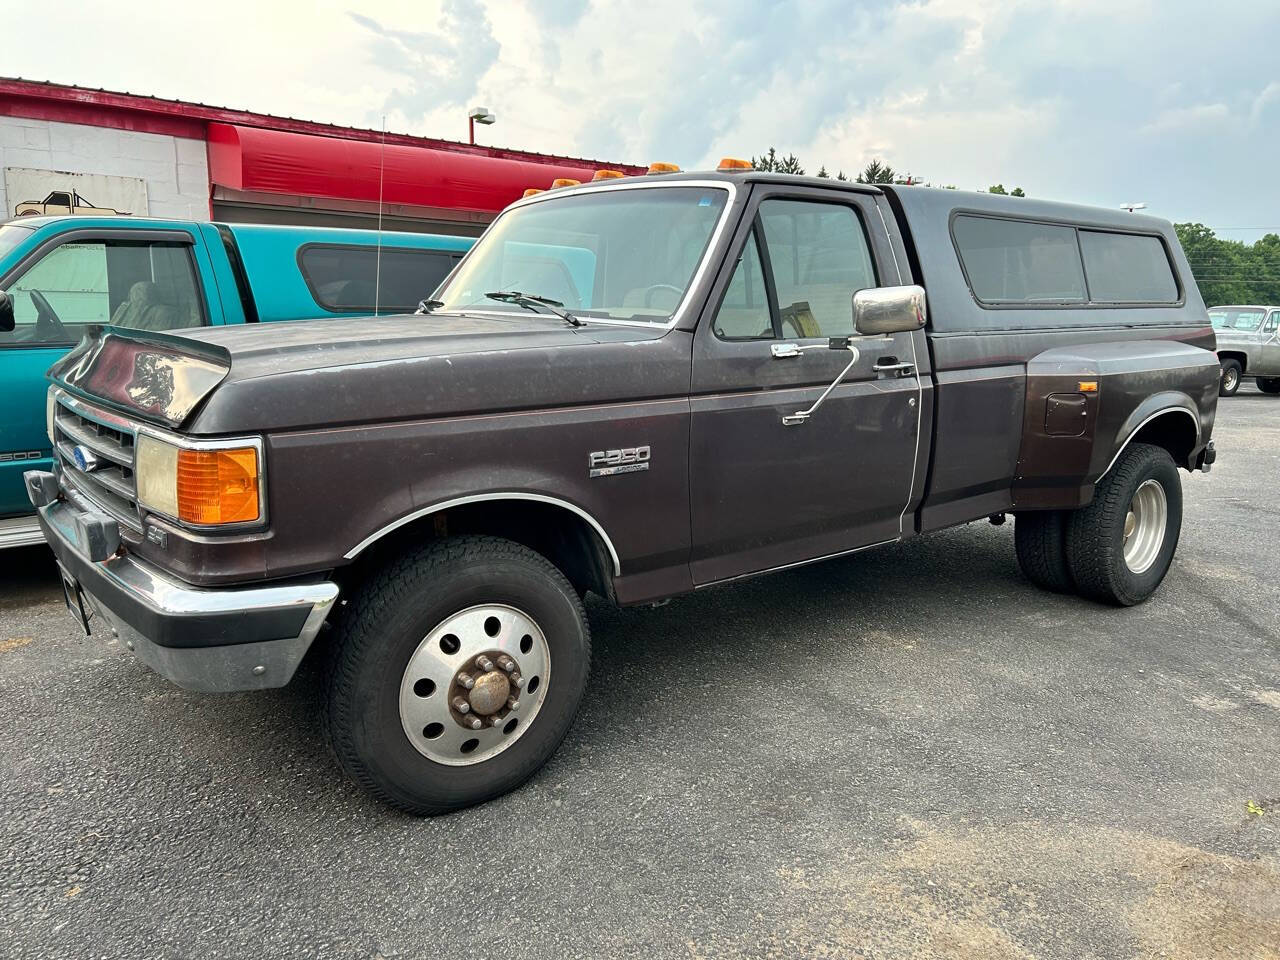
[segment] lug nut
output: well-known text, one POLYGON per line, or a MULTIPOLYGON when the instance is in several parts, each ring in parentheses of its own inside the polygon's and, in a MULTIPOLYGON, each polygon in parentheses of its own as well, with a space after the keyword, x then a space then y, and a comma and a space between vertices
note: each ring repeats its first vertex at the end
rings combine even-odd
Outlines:
POLYGON ((452 703, 453 708, 459 713, 466 714, 470 712, 471 706, 467 700, 459 696, 460 697, 455 697, 452 703))
POLYGON ((508 709, 512 710, 516 710, 519 706, 519 702, 518 698, 514 697, 510 697, 507 701, 507 705, 508 709))
POLYGON ((472 716, 469 720, 464 722, 472 729, 477 730, 483 726, 483 721, 478 717, 472 716))
POLYGON ((505 717, 494 714, 489 718, 490 726, 496 727, 500 726, 505 721, 505 717))
POLYGON ((516 668, 516 663, 508 656, 502 656, 499 660, 499 665, 504 672, 512 673, 516 668))
POLYGON ((514 687, 518 689, 523 684, 523 679, 519 673, 513 673, 509 675, 509 683, 514 687))
POLYGON ((475 682, 473 677, 466 673, 460 673, 457 677, 457 683, 462 687, 469 690, 473 688, 475 682))
POLYGON ((478 656, 475 661, 476 666, 486 672, 494 671, 494 664, 492 660, 483 654, 478 656))

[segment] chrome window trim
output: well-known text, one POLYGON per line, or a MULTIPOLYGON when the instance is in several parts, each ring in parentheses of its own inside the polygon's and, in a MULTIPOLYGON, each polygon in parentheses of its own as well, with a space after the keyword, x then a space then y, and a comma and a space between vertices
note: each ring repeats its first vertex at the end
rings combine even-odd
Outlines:
POLYGON ((382 527, 361 541, 343 556, 348 560, 353 559, 373 542, 413 521, 449 508, 473 503, 500 500, 523 500, 550 504, 564 508, 588 522, 599 536, 608 550, 613 563, 615 577, 622 575, 619 555, 612 541, 597 519, 582 508, 568 501, 547 495, 515 491, 502 491, 454 498, 415 510, 382 527))
MULTIPOLYGON (((713 252, 721 242, 737 199, 738 184, 732 181, 712 180, 663 180, 661 175, 649 175, 655 178, 652 182, 631 182, 621 183, 609 180, 574 187, 549 189, 540 194, 518 200, 507 207, 492 221, 447 277, 436 293, 442 292, 466 261, 481 245, 487 235, 510 211, 538 203, 553 201, 562 197, 594 193, 636 189, 669 188, 711 188, 727 191, 729 198, 710 237, 705 251, 690 280, 680 304, 665 323, 584 316, 582 322, 670 331, 678 326, 691 309, 691 296, 698 289, 710 267, 713 252)), ((484 312, 467 308, 459 310, 441 310, 443 314, 474 312, 484 312)))
POLYGON ((193 532, 236 532, 263 529, 269 524, 269 514, 267 498, 265 444, 261 436, 209 439, 195 439, 144 423, 132 420, 90 404, 59 390, 55 401, 81 417, 134 436, 134 497, 140 525, 145 518, 145 514, 154 514, 193 532), (252 521, 223 524, 196 524, 187 522, 142 502, 138 496, 136 475, 137 471, 137 438, 144 436, 184 449, 197 450, 213 450, 250 447, 255 450, 258 460, 258 491, 260 517, 252 521))
POLYGON ((1095 484, 1101 481, 1110 471, 1133 438, 1146 424, 1161 416, 1174 412, 1180 412, 1192 418, 1196 433, 1196 443, 1199 444, 1201 433, 1199 420, 1192 412, 1184 407, 1176 406, 1163 408, 1151 414, 1142 421, 1130 432, 1105 469, 1099 476, 1095 484))

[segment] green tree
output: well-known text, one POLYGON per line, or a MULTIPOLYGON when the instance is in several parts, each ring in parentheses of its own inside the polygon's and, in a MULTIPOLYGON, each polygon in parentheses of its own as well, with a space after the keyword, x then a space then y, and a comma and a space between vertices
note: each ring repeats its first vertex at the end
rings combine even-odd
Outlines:
POLYGON ((877 159, 873 159, 856 178, 858 183, 879 184, 893 184, 895 179, 895 174, 892 168, 877 159))
POLYGON ((825 165, 821 165, 816 175, 819 178, 830 178, 830 175, 826 169, 825 165))
POLYGON ((1200 223, 1175 224, 1176 233, 1205 303, 1209 306, 1238 303, 1280 303, 1280 235, 1268 234, 1252 244, 1218 238, 1212 229, 1200 223))
POLYGON ((1003 184, 996 184, 988 188, 987 192, 992 194, 1003 195, 1018 197, 1025 197, 1026 195, 1021 187, 1015 187, 1012 191, 1006 190, 1003 184))

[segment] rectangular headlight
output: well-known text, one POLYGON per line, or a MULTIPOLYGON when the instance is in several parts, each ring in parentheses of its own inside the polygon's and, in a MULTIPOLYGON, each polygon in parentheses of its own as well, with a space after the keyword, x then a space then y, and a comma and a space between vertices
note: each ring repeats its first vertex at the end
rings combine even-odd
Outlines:
POLYGON ((148 434, 138 436, 135 468, 139 500, 143 505, 182 522, 198 525, 216 525, 254 522, 262 518, 262 505, 260 501, 260 466, 257 449, 251 446, 196 449, 176 446, 148 434))

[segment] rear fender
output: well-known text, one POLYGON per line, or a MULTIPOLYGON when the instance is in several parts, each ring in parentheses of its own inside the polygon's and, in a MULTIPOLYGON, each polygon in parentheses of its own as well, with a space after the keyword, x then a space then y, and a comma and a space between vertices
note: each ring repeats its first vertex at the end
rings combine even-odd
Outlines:
POLYGON ((1094 487, 1129 442, 1139 435, 1170 450, 1178 464, 1190 470, 1209 439, 1216 410, 1219 364, 1213 352, 1183 343, 1166 341, 1088 344, 1045 351, 1028 361, 1023 430, 1012 498, 1015 509, 1074 509, 1092 501, 1094 487))

